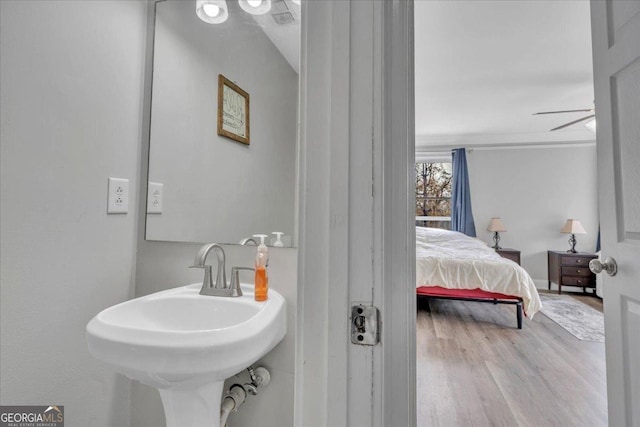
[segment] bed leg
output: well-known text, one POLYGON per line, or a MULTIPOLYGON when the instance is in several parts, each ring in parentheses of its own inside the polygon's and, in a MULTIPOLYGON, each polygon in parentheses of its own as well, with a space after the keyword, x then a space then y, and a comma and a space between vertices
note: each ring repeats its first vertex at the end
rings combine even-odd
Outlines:
POLYGON ((516 305, 517 325, 518 329, 522 329, 522 314, 523 312, 522 303, 521 301, 516 304, 516 305))

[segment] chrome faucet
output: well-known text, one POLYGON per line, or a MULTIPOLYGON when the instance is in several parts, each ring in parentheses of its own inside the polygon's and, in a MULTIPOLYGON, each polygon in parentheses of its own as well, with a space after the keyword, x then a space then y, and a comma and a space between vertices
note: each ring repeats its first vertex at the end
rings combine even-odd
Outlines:
POLYGON ((240 284, 239 276, 239 272, 243 270, 255 271, 253 268, 239 267, 233 267, 231 270, 231 281, 227 284, 226 280, 225 259, 225 253, 223 249, 219 244, 212 243, 202 246, 199 250, 195 258, 194 263, 190 268, 203 268, 205 272, 203 283, 200 293, 202 295, 229 297, 238 297, 243 295, 240 284), (218 261, 216 279, 214 283, 212 280, 212 266, 205 264, 208 253, 215 248, 218 261))
POLYGON ((205 272, 203 283, 200 293, 201 295, 220 296, 238 296, 230 286, 227 286, 225 264, 225 254, 223 249, 219 244, 211 243, 201 247, 195 258, 194 263, 190 268, 203 268, 205 272), (215 282, 212 281, 212 266, 205 264, 208 253, 215 248, 218 262, 215 282))
POLYGON ((253 243, 253 245, 258 246, 257 242, 251 237, 248 237, 243 239, 238 243, 241 245, 248 245, 249 243, 253 243))

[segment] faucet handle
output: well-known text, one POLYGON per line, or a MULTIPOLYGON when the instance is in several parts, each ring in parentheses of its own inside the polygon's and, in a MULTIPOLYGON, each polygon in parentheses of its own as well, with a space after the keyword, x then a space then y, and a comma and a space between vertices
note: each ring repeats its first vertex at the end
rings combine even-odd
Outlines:
POLYGON ((193 266, 189 266, 189 268, 203 268, 205 271, 205 275, 203 281, 203 287, 213 288, 212 275, 212 266, 210 265, 191 265, 193 266))
POLYGON ((232 267, 231 272, 231 281, 229 285, 233 292, 234 296, 242 296, 243 294, 241 289, 239 277, 239 273, 241 270, 250 271, 255 271, 255 268, 243 267, 232 267))

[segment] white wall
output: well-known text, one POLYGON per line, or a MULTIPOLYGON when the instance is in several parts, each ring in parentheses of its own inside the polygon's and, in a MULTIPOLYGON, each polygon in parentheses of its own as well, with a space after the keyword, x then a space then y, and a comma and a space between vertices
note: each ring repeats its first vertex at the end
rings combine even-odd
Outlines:
POLYGON ((147 236, 154 240, 171 241, 236 243, 246 236, 280 231, 291 237, 294 230, 298 76, 250 15, 241 10, 236 3, 229 2, 229 19, 222 25, 205 24, 195 15, 193 2, 168 1, 157 4, 155 32, 149 181, 164 183, 163 214, 147 216, 147 236), (218 73, 233 81, 250 95, 250 146, 217 135, 218 73))
POLYGON ((136 233, 136 203, 138 183, 146 8, 145 1, 0 1, 1 29, 1 243, 0 404, 65 405, 66 426, 129 426, 130 382, 90 356, 84 338, 85 325, 97 312, 132 296, 136 233), (107 176, 130 178, 130 211, 128 215, 106 215, 107 176))
POLYGON ((597 184, 597 165, 595 143, 582 144, 567 144, 518 147, 477 148, 469 150, 467 156, 470 178, 473 211, 478 238, 492 243, 492 233, 486 230, 492 216, 501 217, 508 231, 501 234, 500 246, 521 250, 522 265, 536 282, 538 287, 547 287, 547 250, 567 250, 569 235, 559 233, 567 218, 579 218, 588 235, 577 235, 577 250, 583 252, 594 252, 598 229, 597 184))
MULTIPOLYGON (((266 366, 271 374, 271 383, 259 392, 259 396, 249 396, 238 412, 233 412, 229 419, 229 425, 236 427, 284 427, 293 426, 295 336, 297 285, 297 250, 289 248, 270 248, 269 282, 270 288, 279 291, 287 301, 287 333, 282 342, 260 361, 252 366, 266 366)), ((141 241, 139 245, 136 287, 136 297, 178 286, 202 282, 203 274, 200 269, 189 269, 200 246, 195 244, 141 241)), ((157 390, 133 381, 132 396, 132 425, 138 427, 155 427, 164 425, 165 420, 159 394, 157 390)), ((227 274, 229 278, 231 266, 252 266, 255 258, 255 246, 230 246, 225 246, 227 274)), ((227 381, 225 390, 235 382, 244 384, 249 381, 247 374, 243 373, 239 378, 233 377, 227 381)), ((252 280, 250 275, 241 279, 252 280)))

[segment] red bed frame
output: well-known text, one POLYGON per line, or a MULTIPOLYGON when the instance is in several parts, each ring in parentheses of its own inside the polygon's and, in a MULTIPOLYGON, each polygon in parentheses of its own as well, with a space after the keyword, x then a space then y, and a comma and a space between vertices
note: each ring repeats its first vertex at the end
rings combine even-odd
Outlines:
POLYGON ((449 289, 438 286, 422 286, 417 288, 417 295, 421 295, 433 299, 443 299, 469 301, 486 302, 496 304, 509 304, 516 305, 517 328, 522 330, 522 319, 523 311, 522 298, 520 297, 490 292, 479 289, 449 289))

